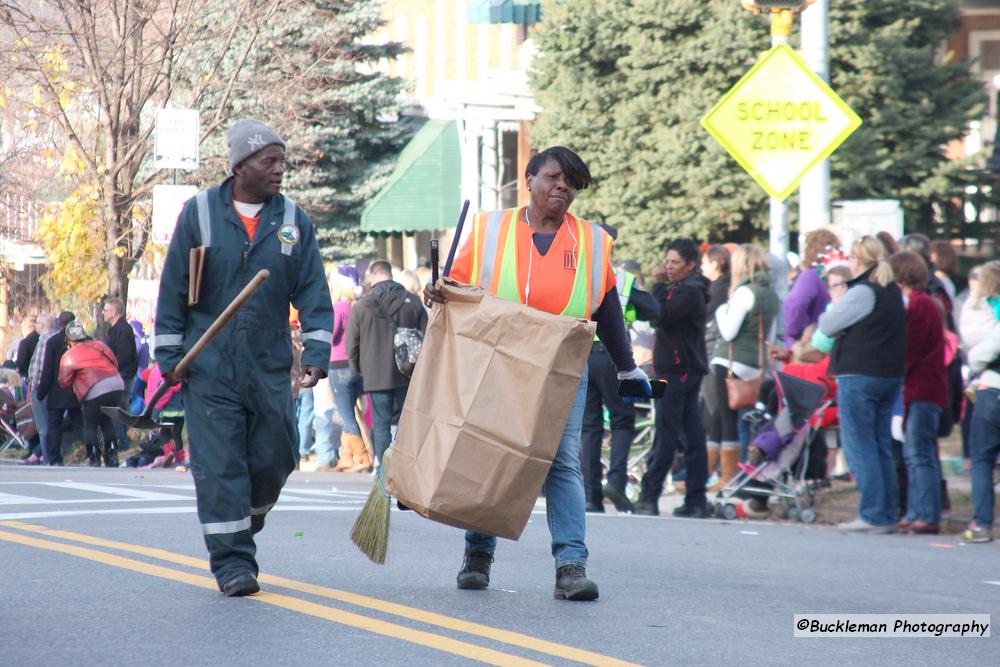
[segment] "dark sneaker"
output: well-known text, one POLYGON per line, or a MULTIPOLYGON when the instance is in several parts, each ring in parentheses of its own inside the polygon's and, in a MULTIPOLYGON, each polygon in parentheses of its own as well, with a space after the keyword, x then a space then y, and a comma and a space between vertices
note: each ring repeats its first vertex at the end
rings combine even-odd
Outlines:
POLYGON ((652 516, 658 516, 659 514, 657 503, 651 502, 646 502, 639 500, 641 501, 634 505, 633 514, 637 515, 652 516))
POLYGON ((630 513, 634 511, 634 504, 628 499, 624 493, 617 488, 611 485, 606 485, 603 490, 604 496, 612 502, 618 512, 625 513, 630 513))
POLYGON ((673 516, 680 518, 708 518, 708 511, 707 506, 704 505, 692 506, 684 504, 673 510, 673 516))
POLYGON ((599 598, 598 585, 586 577, 586 570, 584 566, 577 564, 570 564, 558 568, 556 572, 556 582, 554 592, 554 598, 575 601, 589 601, 599 598))
POLYGON ((222 585, 222 593, 228 597, 239 597, 251 595, 259 592, 260 588, 255 575, 251 572, 244 572, 234 576, 222 585))
POLYGON ((485 552, 470 552, 466 551, 464 558, 463 566, 457 576, 457 588, 465 590, 484 590, 488 587, 489 583, 491 565, 494 559, 492 554, 485 552))
POLYGON ((603 504, 590 501, 587 501, 585 508, 586 513, 605 513, 605 510, 603 504))

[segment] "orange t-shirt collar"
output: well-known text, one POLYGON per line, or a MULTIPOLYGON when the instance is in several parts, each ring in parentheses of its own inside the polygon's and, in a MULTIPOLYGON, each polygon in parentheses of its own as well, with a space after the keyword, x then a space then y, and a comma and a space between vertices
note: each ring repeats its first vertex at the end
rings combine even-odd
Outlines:
POLYGON ((246 217, 237 209, 234 201, 233 208, 234 210, 243 224, 250 240, 252 241, 254 237, 260 219, 260 215, 259 211, 256 217, 246 217))

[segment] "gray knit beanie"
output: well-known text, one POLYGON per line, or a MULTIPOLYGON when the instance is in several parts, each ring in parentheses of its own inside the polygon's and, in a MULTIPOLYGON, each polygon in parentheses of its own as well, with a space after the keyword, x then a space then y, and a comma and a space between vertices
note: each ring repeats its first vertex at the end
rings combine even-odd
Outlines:
POLYGON ((229 154, 231 171, 234 171, 236 166, 248 158, 270 145, 279 145, 284 148, 285 144, 281 137, 265 124, 255 119, 242 119, 233 125, 229 131, 228 136, 229 154))

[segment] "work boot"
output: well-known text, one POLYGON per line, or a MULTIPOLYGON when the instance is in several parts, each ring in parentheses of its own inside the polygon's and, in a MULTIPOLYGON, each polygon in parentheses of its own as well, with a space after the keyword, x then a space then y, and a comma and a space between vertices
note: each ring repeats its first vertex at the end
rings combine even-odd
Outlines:
MULTIPOLYGON (((117 444, 115 440, 108 441, 104 445, 103 459, 105 467, 117 468, 119 466, 119 462, 117 452, 117 444)), ((95 452, 97 448, 95 444, 95 452)))
POLYGON ((361 472, 370 472, 373 466, 372 462, 361 436, 351 435, 347 435, 352 444, 354 465, 345 471, 354 473, 361 472))
POLYGON ((464 556, 463 566, 457 576, 457 588, 465 590, 485 590, 489 584, 491 565, 494 559, 492 554, 479 551, 471 552, 467 550, 464 556))
POLYGON ((221 590, 224 595, 228 597, 238 597, 247 596, 259 592, 260 588, 255 575, 250 570, 236 575, 228 580, 221 586, 221 590))
POLYGON ((574 563, 557 568, 556 574, 556 582, 554 590, 554 598, 575 601, 587 601, 596 600, 599 596, 597 584, 586 577, 586 570, 584 566, 574 563))
POLYGON ((86 445, 86 451, 89 463, 89 467, 95 468, 101 466, 101 462, 100 453, 98 445, 86 445))
POLYGON ((657 502, 644 501, 640 498, 639 502, 634 505, 633 512, 635 515, 646 516, 658 516, 659 514, 658 506, 657 502))
POLYGON ((347 470, 355 465, 353 447, 351 438, 351 434, 342 431, 340 439, 339 459, 337 463, 333 468, 333 472, 341 472, 347 470))
POLYGON ((612 502, 619 513, 630 513, 634 511, 634 505, 622 491, 608 483, 603 489, 604 496, 612 502))
POLYGON ((674 517, 683 518, 708 518, 708 511, 706 505, 689 505, 685 503, 674 509, 672 513, 674 517))

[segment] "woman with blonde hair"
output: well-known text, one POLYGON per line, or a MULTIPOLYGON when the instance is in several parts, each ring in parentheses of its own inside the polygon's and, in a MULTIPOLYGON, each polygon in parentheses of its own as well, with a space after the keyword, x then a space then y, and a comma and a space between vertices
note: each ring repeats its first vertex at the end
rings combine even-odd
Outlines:
POLYGON ((836 339, 831 353, 830 374, 837 376, 839 413, 842 447, 861 495, 858 519, 839 524, 840 529, 852 532, 891 533, 895 531, 897 507, 897 483, 892 451, 891 421, 893 407, 902 391, 906 338, 906 312, 900 288, 895 284, 893 270, 884 254, 883 244, 873 236, 864 236, 851 246, 849 264, 853 278, 848 284, 848 290, 837 303, 818 319, 821 333, 836 339))
POLYGON ((731 258, 731 278, 728 301, 716 310, 715 316, 720 336, 717 341, 711 362, 713 387, 720 398, 718 408, 709 418, 707 441, 711 461, 716 458, 712 449, 718 450, 722 481, 727 481, 737 473, 741 446, 738 424, 738 411, 729 408, 726 380, 731 375, 746 381, 761 376, 767 353, 764 346, 770 335, 780 305, 777 295, 771 286, 770 269, 763 252, 754 245, 745 244, 736 248, 731 258))
POLYGON ((357 298, 359 290, 352 279, 338 272, 331 276, 330 285, 333 302, 333 336, 328 374, 328 378, 334 395, 334 402, 341 424, 341 441, 337 466, 330 467, 331 461, 320 461, 318 470, 358 472, 371 470, 372 462, 361 435, 360 427, 355 416, 355 406, 362 393, 362 377, 351 369, 346 350, 346 329, 352 307, 357 298))
MULTIPOLYGON (((973 519, 963 536, 966 541, 978 543, 991 541, 995 499, 993 472, 995 463, 1000 452, 1000 322, 995 322, 989 331, 968 353, 969 368, 974 377, 970 383, 975 392, 975 403, 972 417, 970 446, 973 519)), ((1000 261, 994 260, 981 266, 979 272, 979 291, 993 311, 996 320, 1000 320, 1000 261)))

